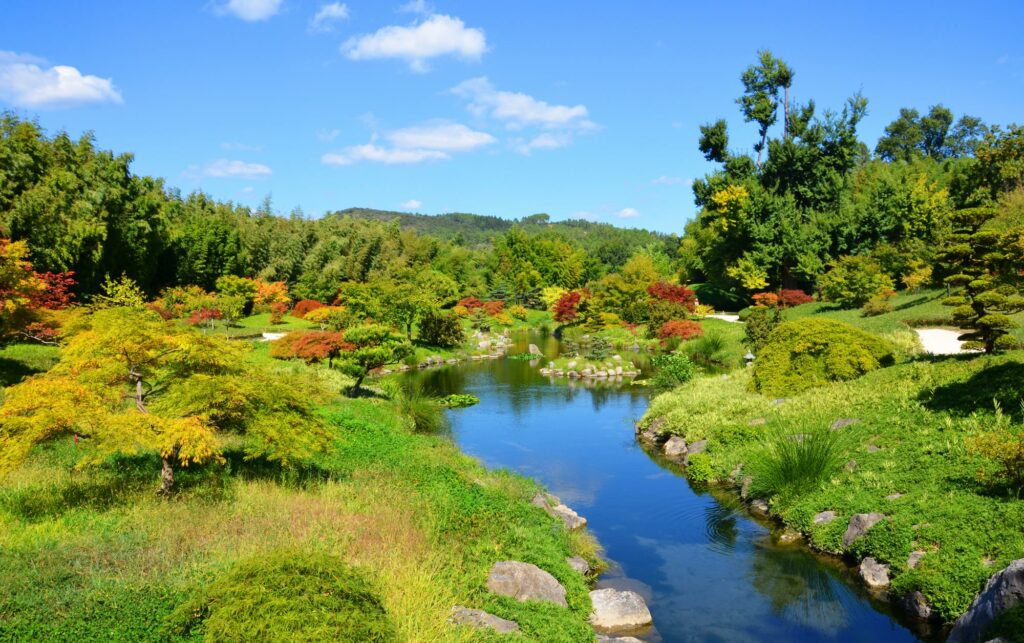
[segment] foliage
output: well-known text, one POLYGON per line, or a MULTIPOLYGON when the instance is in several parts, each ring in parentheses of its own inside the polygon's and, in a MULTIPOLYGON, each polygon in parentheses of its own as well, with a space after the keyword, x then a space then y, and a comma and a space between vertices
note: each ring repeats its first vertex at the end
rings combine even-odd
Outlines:
POLYGON ((983 433, 968 439, 966 444, 969 452, 996 464, 998 468, 994 471, 989 467, 978 468, 978 476, 982 481, 1003 486, 1019 495, 1024 486, 1024 430, 1019 426, 1014 426, 1011 418, 1003 413, 997 401, 995 408, 995 416, 991 426, 983 433))
POLYGON ((565 323, 572 323, 577 319, 583 295, 580 291, 570 291, 562 295, 555 303, 552 309, 553 318, 556 322, 565 323))
POLYGON ((288 304, 283 302, 276 302, 270 305, 270 324, 282 324, 284 316, 288 311, 288 304))
POLYGON ((200 590, 197 595, 177 608, 169 619, 176 634, 186 636, 200 633, 209 640, 274 640, 319 641, 327 639, 378 642, 394 641, 394 629, 380 599, 363 573, 356 571, 337 557, 323 553, 295 550, 283 550, 260 554, 233 564, 225 574, 200 590))
POLYGON ((341 354, 338 368, 356 380, 350 392, 352 396, 358 396, 363 379, 374 369, 399 362, 412 352, 412 348, 408 341, 396 335, 387 327, 375 324, 352 327, 344 331, 343 336, 345 342, 352 347, 341 354))
POLYGON ((436 433, 444 429, 447 425, 447 419, 444 413, 444 406, 436 399, 429 396, 418 382, 407 380, 400 385, 392 388, 391 396, 398 414, 405 419, 412 431, 419 433, 436 433))
POLYGON ((505 303, 506 302, 498 300, 499 301, 487 301, 482 304, 482 308, 486 314, 492 317, 496 317, 504 311, 505 303))
POLYGON ((452 409, 469 407, 479 403, 481 399, 476 396, 469 394, 451 394, 437 400, 439 404, 446 408, 452 409))
POLYGON ((585 345, 586 349, 583 356, 590 360, 597 361, 603 360, 610 356, 612 348, 609 342, 603 335, 591 335, 585 345))
POLYGON ((793 433, 777 430, 766 432, 761 439, 761 447, 752 463, 753 491, 764 496, 780 496, 784 501, 818 488, 838 471, 844 461, 845 452, 838 432, 825 429, 818 429, 805 433, 793 433))
POLYGON ((779 305, 784 308, 802 305, 812 303, 813 299, 810 295, 803 291, 798 289, 781 289, 778 293, 778 297, 779 305))
POLYGON ((316 386, 302 394, 278 376, 244 362, 239 350, 221 340, 166 322, 146 309, 106 308, 78 320, 61 353, 60 362, 46 374, 35 376, 8 390, 6 402, 0 409, 0 469, 9 470, 21 464, 35 444, 72 434, 82 437, 78 465, 96 465, 116 454, 158 453, 163 461, 161 490, 167 494, 173 485, 175 468, 208 462, 223 462, 224 434, 236 434, 247 454, 287 463, 306 458, 324 443, 323 425, 310 410, 308 398, 316 393, 316 386))
POLYGON ((100 308, 125 307, 132 308, 143 308, 146 303, 145 295, 139 286, 131 279, 123 274, 119 279, 113 280, 109 276, 104 280, 100 294, 94 297, 92 301, 93 306, 100 308))
POLYGON ((688 310, 692 312, 696 302, 696 296, 694 291, 684 285, 678 285, 672 284, 662 281, 658 281, 649 285, 647 289, 648 293, 653 299, 670 302, 684 306, 688 310))
POLYGON ((324 304, 318 301, 310 299, 303 299, 296 303, 291 311, 291 315, 300 319, 306 319, 307 315, 314 310, 324 307, 324 304))
POLYGON ((672 388, 680 385, 692 379, 698 373, 695 365, 687 355, 679 353, 668 353, 654 356, 652 364, 655 371, 650 383, 657 388, 672 388))
POLYGON ((309 363, 316 363, 327 361, 330 367, 343 351, 353 350, 354 346, 346 341, 342 333, 335 331, 295 331, 287 334, 283 337, 272 342, 270 352, 271 356, 280 359, 288 359, 297 358, 309 363))
POLYGON ((270 282, 260 279, 255 280, 256 292, 253 301, 253 310, 258 313, 265 312, 273 312, 275 307, 279 310, 282 305, 286 311, 291 302, 288 290, 288 285, 282 281, 274 281, 270 282))
POLYGON ((345 306, 323 306, 309 311, 304 318, 307 321, 317 325, 322 330, 330 329, 335 331, 339 331, 355 323, 345 306))
POLYGON ((866 317, 882 315, 893 311, 893 306, 891 302, 894 293, 885 293, 872 297, 869 301, 865 302, 861 308, 861 314, 866 317))
POLYGON ((452 347, 460 345, 465 339, 465 335, 462 324, 458 315, 452 312, 447 311, 431 310, 424 315, 420 321, 419 328, 419 339, 430 345, 442 347, 452 347))
POLYGON ((725 335, 716 329, 685 344, 683 351, 697 365, 708 372, 719 372, 727 370, 733 365, 729 364, 730 356, 725 335))
POLYGON ((755 355, 760 353, 760 351, 767 342, 772 332, 783 322, 783 315, 779 307, 756 307, 748 310, 744 320, 744 329, 745 335, 744 342, 755 355))
POLYGON ((29 250, 25 242, 11 242, 5 239, 0 239, 0 337, 7 338, 26 327, 34 318, 34 303, 44 296, 47 288, 46 282, 33 272, 31 264, 26 260, 29 250))
POLYGON ((700 337, 704 334, 703 329, 699 323, 687 320, 673 320, 664 323, 659 328, 657 334, 658 338, 664 340, 670 338, 677 338, 683 341, 687 341, 696 337, 700 337))
POLYGON ((509 316, 516 320, 525 321, 528 316, 528 309, 521 305, 515 305, 510 307, 507 312, 509 316))
POLYGON ((998 614, 984 630, 982 637, 985 641, 998 640, 1008 643, 1024 643, 1024 604, 1018 604, 998 614))
POLYGON ((892 279, 882 271, 881 267, 873 258, 862 256, 845 256, 833 262, 828 270, 819 281, 819 287, 824 300, 838 304, 841 308, 854 308, 862 306, 872 299, 893 292, 894 287, 892 279))
POLYGON ((773 331, 758 355, 754 367, 754 384, 761 393, 770 396, 787 396, 832 382, 852 379, 893 362, 893 348, 887 341, 850 325, 822 318, 810 318, 784 322, 773 331))
POLYGON ((230 275, 223 275, 216 280, 216 289, 221 296, 226 297, 240 298, 243 303, 243 314, 251 312, 254 301, 257 295, 258 289, 256 282, 252 279, 230 275))
POLYGON ((202 308, 192 312, 187 321, 191 326, 203 326, 211 329, 215 322, 223 318, 221 310, 213 308, 202 308))

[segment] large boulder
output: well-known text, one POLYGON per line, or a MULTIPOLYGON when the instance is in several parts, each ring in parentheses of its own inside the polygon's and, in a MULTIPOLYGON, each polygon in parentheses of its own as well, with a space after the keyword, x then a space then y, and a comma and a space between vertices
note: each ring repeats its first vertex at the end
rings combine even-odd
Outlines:
POLYGON ((855 514, 850 519, 842 540, 844 547, 848 547, 858 538, 862 536, 872 527, 880 521, 887 517, 881 513, 874 512, 870 513, 855 514))
POLYGON ((648 625, 653 621, 649 610, 643 599, 638 593, 631 591, 622 591, 610 588, 591 590, 590 595, 593 608, 589 621, 595 630, 607 633, 613 633, 617 631, 629 630, 648 625))
POLYGON ((899 602, 900 606, 909 614, 923 620, 928 620, 934 617, 933 609, 923 594, 919 591, 915 590, 902 597, 899 602))
POLYGON ((981 634, 994 618, 1009 609, 1024 603, 1024 559, 1018 559, 1003 570, 991 577, 983 590, 975 599, 968 610, 956 622, 948 638, 946 643, 974 643, 980 640, 981 634))
POLYGON ((638 439, 642 442, 657 446, 661 445, 671 436, 661 433, 661 429, 665 423, 664 418, 658 418, 650 422, 645 428, 638 423, 636 426, 636 434, 638 439))
POLYGON ((565 588, 549 573, 532 564, 515 561, 501 561, 493 565, 488 576, 486 586, 494 593, 513 598, 521 602, 532 600, 551 602, 567 608, 565 588))
POLYGON ((528 347, 528 350, 531 355, 539 356, 543 354, 537 345, 531 343, 528 347))
POLYGON ((500 633, 519 632, 519 625, 513 621, 507 620, 488 613, 482 610, 458 606, 453 606, 449 622, 458 625, 462 625, 478 629, 493 629, 500 633))
POLYGON ((686 459, 688 452, 686 440, 679 436, 672 436, 663 444, 663 452, 666 458, 674 462, 682 463, 686 459))
POLYGON ((881 563, 871 556, 863 560, 859 568, 859 574, 864 581, 870 588, 877 589, 888 587, 890 583, 889 574, 890 566, 881 563))

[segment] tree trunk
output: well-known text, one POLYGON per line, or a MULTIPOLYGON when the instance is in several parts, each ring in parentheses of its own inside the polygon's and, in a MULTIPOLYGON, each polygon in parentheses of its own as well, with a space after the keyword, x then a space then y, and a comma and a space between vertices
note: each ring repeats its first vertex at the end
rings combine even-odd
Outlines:
POLYGON ((789 135, 789 101, 788 96, 789 88, 787 85, 784 89, 784 139, 788 139, 789 135))
POLYGON ((361 384, 365 376, 365 374, 358 376, 353 386, 350 391, 349 396, 353 398, 358 397, 360 389, 361 384))
POLYGON ((164 496, 168 496, 170 493, 174 483, 174 471, 170 456, 162 458, 161 479, 161 484, 157 494, 164 496))

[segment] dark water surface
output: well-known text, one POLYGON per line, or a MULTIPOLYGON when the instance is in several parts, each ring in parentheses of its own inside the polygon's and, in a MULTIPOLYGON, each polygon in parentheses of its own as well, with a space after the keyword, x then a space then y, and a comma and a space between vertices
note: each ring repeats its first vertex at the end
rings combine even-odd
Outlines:
MULTIPOLYGON (((871 601, 842 564, 817 557, 802 547, 774 545, 768 528, 747 517, 725 494, 720 498, 692 489, 683 476, 648 456, 634 440, 634 424, 646 410, 649 395, 639 386, 603 384, 591 387, 543 378, 529 362, 505 359, 465 364, 416 374, 433 394, 471 393, 482 399, 479 405, 450 412, 454 438, 463 450, 492 467, 506 467, 536 479, 587 519, 614 567, 598 583, 638 591, 647 599, 655 624, 643 639, 670 642, 836 641, 841 642, 915 641, 919 638, 885 612, 887 606, 871 601)), ((556 341, 534 339, 550 357, 558 353, 556 341)), ((525 337, 512 353, 526 350, 525 337)))

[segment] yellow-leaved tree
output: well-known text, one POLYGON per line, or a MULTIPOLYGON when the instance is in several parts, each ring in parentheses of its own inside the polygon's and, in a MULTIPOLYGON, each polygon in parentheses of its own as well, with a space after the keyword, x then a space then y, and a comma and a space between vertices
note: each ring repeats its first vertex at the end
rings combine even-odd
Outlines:
POLYGON ((78 318, 65 331, 66 340, 58 364, 48 372, 30 378, 7 390, 7 397, 0 410, 0 472, 19 466, 35 444, 69 435, 79 436, 79 466, 99 463, 114 454, 158 453, 161 461, 160 492, 167 495, 173 486, 175 468, 210 462, 223 462, 228 439, 249 458, 261 457, 286 464, 305 459, 326 445, 330 438, 326 425, 313 408, 313 401, 322 393, 313 382, 293 383, 264 366, 248 361, 241 347, 160 318, 156 313, 142 308, 104 308, 78 318))

